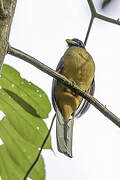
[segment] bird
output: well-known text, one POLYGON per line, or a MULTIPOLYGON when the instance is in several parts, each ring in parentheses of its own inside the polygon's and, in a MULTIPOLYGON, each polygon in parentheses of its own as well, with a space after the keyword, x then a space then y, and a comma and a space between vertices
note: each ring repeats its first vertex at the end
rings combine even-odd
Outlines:
MULTIPOLYGON (((78 94, 77 94, 69 88, 60 82, 55 79, 53 79, 52 86, 52 103, 56 113, 56 131, 57 145, 58 151, 62 153, 71 158, 72 158, 72 144, 73 130, 74 120, 75 118, 79 118, 89 109, 90 105, 88 101, 83 98, 78 94)), ((68 47, 64 54, 61 58, 57 66, 56 71, 61 74, 63 75, 77 85, 78 87, 92 95, 94 95, 95 87, 95 64, 92 57, 87 51, 84 44, 81 40, 74 38, 72 39, 66 39, 67 45, 68 47)))

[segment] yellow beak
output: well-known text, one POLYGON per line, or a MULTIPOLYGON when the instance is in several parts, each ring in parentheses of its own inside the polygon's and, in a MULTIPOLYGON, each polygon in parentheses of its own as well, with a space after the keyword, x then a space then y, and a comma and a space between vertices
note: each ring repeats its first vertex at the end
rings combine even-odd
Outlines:
POLYGON ((70 39, 66 39, 66 41, 68 44, 72 44, 75 45, 76 43, 76 42, 70 39))

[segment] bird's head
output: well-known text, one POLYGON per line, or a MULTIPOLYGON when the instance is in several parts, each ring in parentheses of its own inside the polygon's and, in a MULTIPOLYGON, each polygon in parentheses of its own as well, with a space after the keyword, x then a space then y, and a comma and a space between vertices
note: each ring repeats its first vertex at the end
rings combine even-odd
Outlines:
POLYGON ((77 39, 73 38, 75 39, 66 39, 66 41, 69 47, 74 46, 85 48, 85 46, 83 42, 81 40, 77 39))

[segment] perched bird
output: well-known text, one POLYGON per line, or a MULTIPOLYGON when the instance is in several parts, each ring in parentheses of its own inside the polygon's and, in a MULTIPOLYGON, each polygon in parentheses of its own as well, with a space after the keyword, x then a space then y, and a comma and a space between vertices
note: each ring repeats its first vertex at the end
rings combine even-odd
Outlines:
MULTIPOLYGON (((79 95, 75 93, 70 89, 61 83, 54 79, 53 78, 52 91, 52 100, 53 106, 56 112, 57 117, 56 118, 57 120, 56 125, 56 129, 57 145, 59 152, 63 153, 68 156, 72 158, 72 145, 73 127, 74 119, 75 117, 79 117, 88 110, 90 104, 84 99, 79 95)), ((68 45, 68 48, 62 57, 59 63, 58 64, 56 71, 63 75, 67 78, 72 81, 82 89, 89 92, 92 96, 94 94, 95 84, 94 79, 95 65, 93 60, 90 54, 86 51, 85 46, 81 40, 75 39, 69 40, 71 39, 67 39, 66 41, 68 45)))

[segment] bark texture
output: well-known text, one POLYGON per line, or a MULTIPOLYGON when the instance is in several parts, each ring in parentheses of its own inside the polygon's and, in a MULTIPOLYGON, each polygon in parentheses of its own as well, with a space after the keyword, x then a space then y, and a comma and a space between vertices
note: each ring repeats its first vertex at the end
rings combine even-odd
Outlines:
POLYGON ((13 18, 14 14, 17 1, 18 0, 0 0, 0 72, 2 67, 2 66, 5 56, 7 53, 8 45, 10 30, 11 29, 11 25, 13 18))

